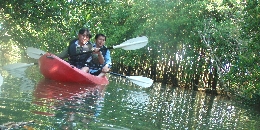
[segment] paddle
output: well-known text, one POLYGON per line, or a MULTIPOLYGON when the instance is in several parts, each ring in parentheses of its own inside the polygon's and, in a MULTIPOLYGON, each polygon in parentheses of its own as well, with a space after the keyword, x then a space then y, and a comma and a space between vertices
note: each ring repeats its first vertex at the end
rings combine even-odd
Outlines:
POLYGON ((148 88, 149 87, 153 84, 153 80, 149 78, 140 76, 126 76, 119 74, 111 72, 110 73, 110 74, 122 77, 123 78, 125 78, 129 80, 135 84, 144 88, 148 88))
POLYGON ((31 47, 28 47, 26 51, 28 56, 35 59, 39 59, 40 57, 46 53, 46 52, 43 51, 39 49, 31 47))
POLYGON ((3 66, 3 69, 8 70, 12 70, 22 68, 27 67, 38 64, 39 63, 13 63, 15 64, 11 64, 3 66))
MULTIPOLYGON (((138 37, 130 39, 118 45, 117 45, 110 47, 105 48, 101 48, 100 51, 102 50, 109 49, 113 49, 120 48, 126 50, 135 50, 143 47, 147 45, 148 41, 148 38, 145 36, 141 36, 143 37, 138 37)), ((32 47, 28 47, 26 51, 29 57, 36 59, 38 59, 43 55, 47 52, 45 52, 43 51, 32 47)), ((94 51, 90 51, 88 52, 80 53, 73 56, 80 55, 93 52, 94 51)))
MULTIPOLYGON (((153 84, 153 80, 149 78, 141 76, 126 76, 119 74, 111 72, 108 72, 111 74, 116 76, 120 76, 120 77, 128 79, 130 81, 135 84, 144 88, 148 88, 149 87, 153 84)), ((15 63, 13 64, 5 65, 3 68, 6 70, 11 70, 28 67, 33 65, 37 65, 39 63, 15 63)))
MULTIPOLYGON (((3 78, 0 74, 0 86, 3 84, 3 78)), ((1 92, 1 88, 0 87, 0 92, 1 92)))

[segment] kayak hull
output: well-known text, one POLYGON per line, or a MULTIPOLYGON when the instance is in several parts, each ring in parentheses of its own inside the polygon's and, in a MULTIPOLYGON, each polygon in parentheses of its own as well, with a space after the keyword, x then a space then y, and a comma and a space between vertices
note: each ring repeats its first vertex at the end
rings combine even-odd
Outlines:
POLYGON ((95 76, 88 73, 86 73, 75 67, 71 65, 67 62, 61 59, 53 54, 49 53, 46 53, 40 57, 38 62, 39 62, 40 71, 46 79, 47 78, 53 80, 65 82, 71 82, 87 84, 107 85, 109 82, 106 76, 102 77, 95 76))

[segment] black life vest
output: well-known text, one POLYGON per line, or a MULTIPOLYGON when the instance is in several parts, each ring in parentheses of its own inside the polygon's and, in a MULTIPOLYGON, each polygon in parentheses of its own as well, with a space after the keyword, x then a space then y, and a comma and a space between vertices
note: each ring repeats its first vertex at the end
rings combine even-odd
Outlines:
POLYGON ((92 47, 92 44, 89 42, 84 45, 85 46, 80 46, 77 44, 74 43, 77 42, 78 39, 74 39, 76 40, 72 40, 69 45, 68 51, 69 57, 69 63, 80 69, 85 66, 86 62, 89 57, 91 57, 91 53, 84 54, 80 55, 75 55, 77 54, 85 52, 91 51, 92 47))

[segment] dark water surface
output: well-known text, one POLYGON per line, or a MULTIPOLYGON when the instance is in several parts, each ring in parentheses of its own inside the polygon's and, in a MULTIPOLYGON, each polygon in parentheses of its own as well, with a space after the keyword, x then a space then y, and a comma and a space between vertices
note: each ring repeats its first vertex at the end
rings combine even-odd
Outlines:
MULTIPOLYGON (((1 67, 1 74, 4 80, 0 88, 0 128, 9 127, 16 129, 26 129, 30 130, 35 129, 57 130, 66 129, 77 130, 75 129, 104 130, 126 130, 173 129, 248 129, 260 129, 260 114, 254 109, 226 98, 179 88, 172 88, 155 83, 149 88, 143 88, 135 85, 124 79, 117 77, 109 76, 110 84, 106 86, 93 86, 71 83, 62 83, 45 79, 41 75, 38 70, 38 66, 33 66, 7 71, 1 67)), ((2 62, 2 66, 6 64, 2 62)))

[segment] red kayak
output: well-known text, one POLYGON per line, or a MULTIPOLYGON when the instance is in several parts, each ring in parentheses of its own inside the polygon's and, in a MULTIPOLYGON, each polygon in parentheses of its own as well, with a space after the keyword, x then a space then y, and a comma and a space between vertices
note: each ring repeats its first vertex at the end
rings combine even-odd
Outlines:
POLYGON ((40 71, 43 75, 46 78, 58 81, 67 82, 73 82, 87 84, 106 85, 109 83, 109 82, 106 76, 104 77, 99 77, 86 73, 75 67, 70 65, 69 63, 50 53, 46 53, 39 58, 39 63, 40 71))

